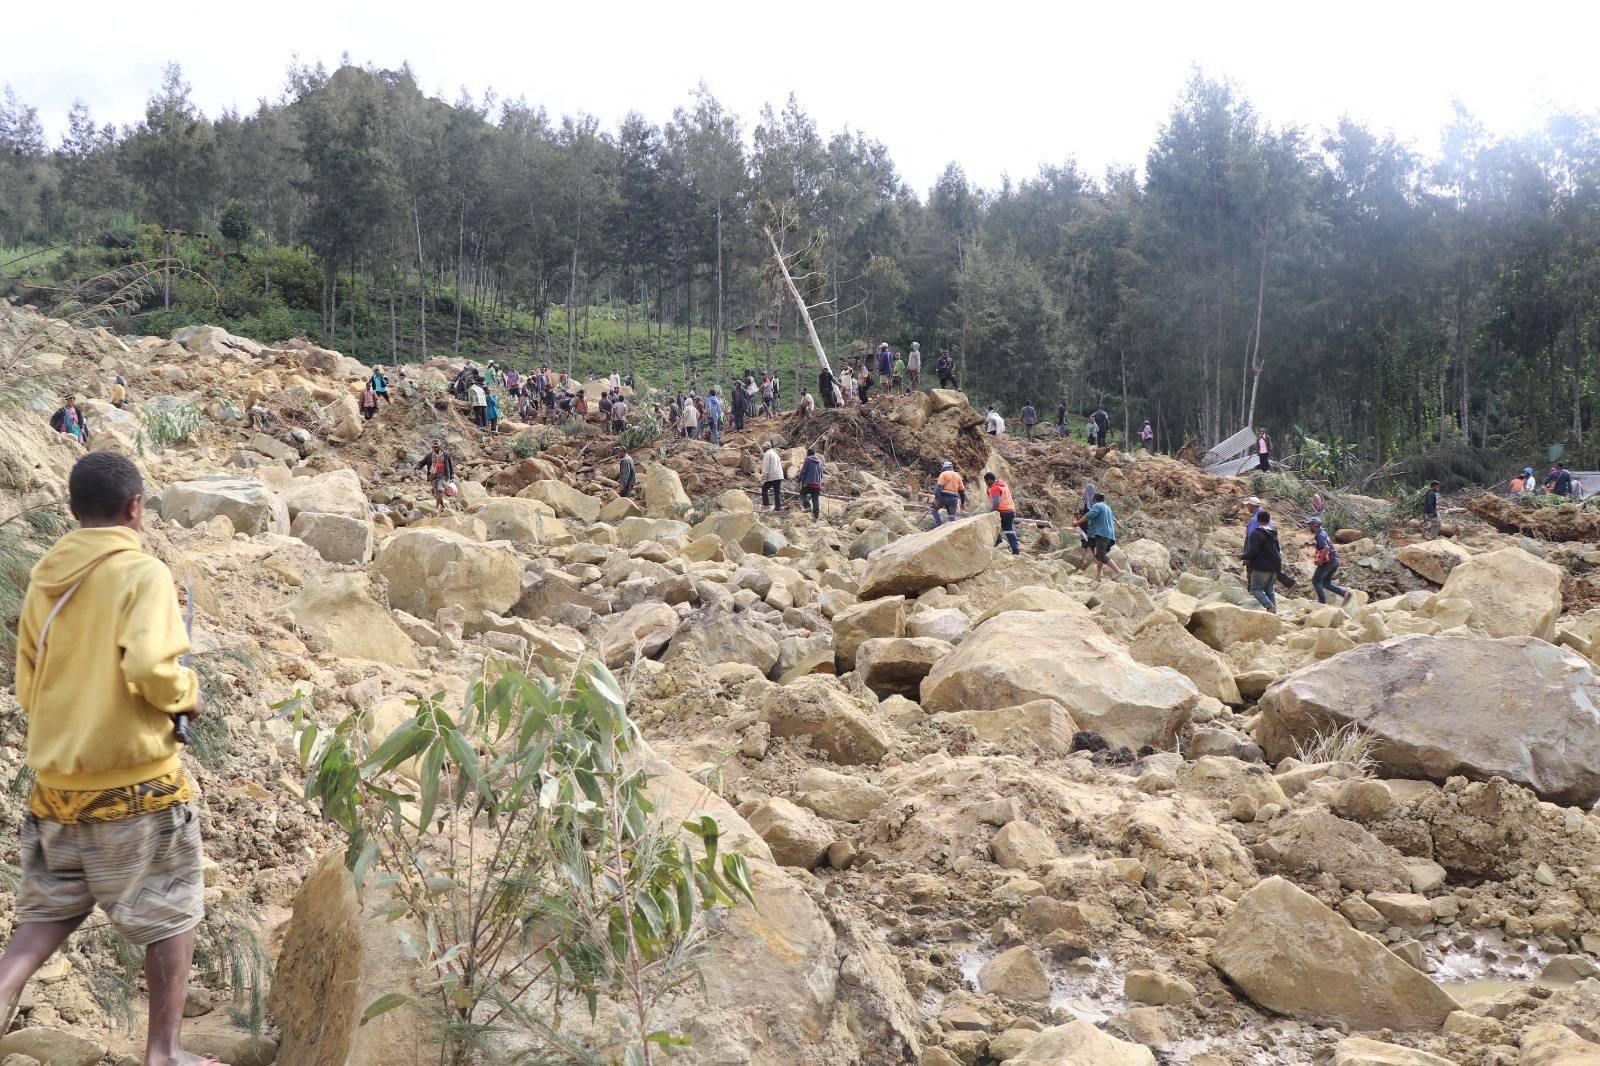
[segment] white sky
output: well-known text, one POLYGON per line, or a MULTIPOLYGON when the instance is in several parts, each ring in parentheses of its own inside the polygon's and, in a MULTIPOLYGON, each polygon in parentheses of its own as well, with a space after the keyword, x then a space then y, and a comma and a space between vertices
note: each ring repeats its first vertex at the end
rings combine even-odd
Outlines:
POLYGON ((654 0, 577 3, 285 0, 262 3, 174 0, 135 10, 104 0, 82 0, 68 9, 18 2, 0 30, 0 75, 58 136, 74 98, 86 100, 98 121, 136 122, 165 62, 178 60, 206 113, 279 95, 290 58, 396 66, 409 59, 423 86, 453 101, 462 87, 540 102, 555 114, 587 110, 610 126, 631 108, 663 121, 701 78, 751 126, 764 101, 780 106, 792 89, 826 134, 848 124, 884 142, 911 187, 923 193, 949 160, 986 186, 1072 156, 1093 173, 1112 163, 1139 164, 1195 65, 1233 81, 1269 120, 1321 130, 1345 112, 1430 151, 1456 97, 1496 131, 1529 129, 1554 107, 1592 108, 1600 99, 1600 64, 1595 61, 1600 5, 1583 0, 1500 3, 1349 0, 1344 4, 1144 2, 1103 3, 922 0, 912 3, 663 2, 654 0))

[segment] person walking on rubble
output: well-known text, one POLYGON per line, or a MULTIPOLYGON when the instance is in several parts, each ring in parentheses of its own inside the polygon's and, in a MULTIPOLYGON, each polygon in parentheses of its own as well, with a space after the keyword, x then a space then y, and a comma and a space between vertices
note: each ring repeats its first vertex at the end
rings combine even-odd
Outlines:
POLYGON ((430 482, 437 510, 442 513, 448 509, 447 498, 456 492, 454 462, 440 440, 433 440, 431 451, 418 462, 417 467, 424 470, 430 482))
POLYGON ((768 506, 769 492, 772 501, 771 508, 774 512, 780 511, 782 504, 782 485, 784 473, 781 457, 771 441, 763 442, 764 450, 761 462, 762 491, 762 507, 768 506))
POLYGON ((1333 582, 1333 577, 1339 568, 1340 562, 1334 543, 1323 527, 1320 517, 1314 516, 1306 521, 1314 535, 1314 570, 1311 582, 1319 603, 1326 603, 1325 593, 1331 593, 1343 597, 1341 605, 1348 606, 1354 596, 1350 590, 1333 582))
POLYGON ((960 507, 965 505, 966 497, 964 481, 951 462, 947 460, 942 463, 942 469, 936 480, 932 513, 936 527, 942 525, 946 514, 953 521, 959 516, 960 507))
POLYGON ((824 465, 822 457, 812 448, 808 448, 799 476, 800 488, 800 498, 802 511, 809 509, 812 515, 814 523, 820 520, 820 503, 821 491, 824 475, 824 465))
POLYGON ((1095 492, 1091 505, 1077 523, 1088 535, 1088 545, 1096 563, 1096 581, 1102 580, 1104 566, 1111 566, 1114 576, 1121 576, 1121 571, 1109 555, 1116 542, 1114 515, 1103 493, 1095 492))
POLYGON ((1272 524, 1270 514, 1262 508, 1254 515, 1254 528, 1250 535, 1245 554, 1245 563, 1250 575, 1250 593, 1270 612, 1277 613, 1275 598, 1275 585, 1282 567, 1281 554, 1277 530, 1272 524))
POLYGON ((992 510, 1000 515, 1001 529, 994 542, 997 548, 1003 538, 1008 543, 1014 556, 1021 554, 1015 527, 1016 514, 1014 501, 1009 487, 1005 481, 998 479, 993 472, 985 472, 983 476, 992 510))

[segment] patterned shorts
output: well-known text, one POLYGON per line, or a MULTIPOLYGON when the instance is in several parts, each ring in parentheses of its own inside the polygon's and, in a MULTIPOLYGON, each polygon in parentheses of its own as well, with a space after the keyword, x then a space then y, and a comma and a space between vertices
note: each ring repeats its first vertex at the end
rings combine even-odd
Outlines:
POLYGON ((116 929, 137 946, 146 946, 195 929, 203 917, 202 853, 198 817, 192 805, 185 803, 124 819, 65 824, 27 814, 21 840, 22 877, 16 903, 18 923, 57 921, 87 915, 98 903, 116 929))

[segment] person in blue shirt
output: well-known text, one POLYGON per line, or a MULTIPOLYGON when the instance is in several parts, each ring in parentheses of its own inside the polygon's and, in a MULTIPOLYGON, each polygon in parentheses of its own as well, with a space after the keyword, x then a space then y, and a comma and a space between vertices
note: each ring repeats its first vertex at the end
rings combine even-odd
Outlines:
POLYGON ((722 418, 723 411, 717 388, 713 386, 709 391, 706 398, 705 410, 710 442, 720 446, 722 418))
POLYGON ((1563 462, 1557 462, 1552 469, 1544 484, 1552 495, 1565 497, 1573 495, 1573 478, 1563 462))
POLYGON ((1096 561, 1096 581, 1101 580, 1104 567, 1108 565, 1112 568, 1114 576, 1121 576, 1120 568, 1109 558, 1109 553, 1115 544, 1115 523, 1114 516, 1102 492, 1093 494, 1093 502, 1077 524, 1084 529, 1089 539, 1088 545, 1096 561))
POLYGON ((386 376, 380 367, 375 366, 369 382, 370 386, 378 399, 385 402, 393 402, 389 392, 389 384, 386 376))
POLYGON ((489 431, 498 434, 498 422, 500 418, 499 402, 495 392, 489 391, 486 396, 486 409, 485 416, 489 431))
POLYGON ((1325 592, 1343 597, 1342 606, 1349 606, 1353 595, 1350 590, 1333 582, 1333 577, 1339 568, 1340 562, 1333 542, 1323 527, 1320 517, 1312 517, 1307 522, 1314 535, 1314 560, 1315 568, 1311 581, 1319 603, 1326 603, 1325 592))

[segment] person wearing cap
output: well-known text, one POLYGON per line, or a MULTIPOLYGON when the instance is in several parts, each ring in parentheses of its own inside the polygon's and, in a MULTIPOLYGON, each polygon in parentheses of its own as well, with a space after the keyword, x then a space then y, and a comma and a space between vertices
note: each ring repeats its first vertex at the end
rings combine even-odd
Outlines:
POLYGON ((941 511, 947 513, 952 520, 958 516, 960 507, 966 503, 964 481, 954 468, 953 463, 947 460, 943 462, 941 472, 937 478, 932 511, 936 527, 942 524, 944 516, 941 511))
POLYGON ((878 351, 878 366, 879 376, 886 379, 891 377, 893 366, 893 354, 887 342, 881 342, 878 351))
POLYGON ((1430 482, 1428 488, 1423 497, 1423 530, 1425 539, 1431 540, 1439 537, 1441 528, 1438 507, 1440 482, 1436 480, 1430 482))
POLYGON ((1552 468, 1544 483, 1551 495, 1566 497, 1573 495, 1573 478, 1563 462, 1556 462, 1552 468))
MULTIPOLYGON (((1251 536, 1257 527, 1257 515, 1261 512, 1262 502, 1257 496, 1250 496, 1245 498, 1243 502, 1247 509, 1248 517, 1246 531, 1244 539, 1244 550, 1248 552, 1251 536)), ((1245 569, 1245 579, 1248 588, 1250 583, 1251 573, 1247 562, 1245 569)))
POLYGON ((905 364, 909 391, 915 391, 920 388, 920 373, 922 356, 920 350, 919 342, 913 341, 906 356, 905 364))
POLYGON ((1009 545, 1013 555, 1020 555, 1020 548, 1015 529, 1015 505, 1009 486, 992 472, 985 472, 983 476, 992 510, 999 514, 1001 522, 1001 532, 997 535, 994 544, 999 546, 1002 536, 1009 545))
POLYGON ((1349 589, 1335 584, 1332 579, 1341 564, 1333 542, 1324 528, 1320 517, 1312 517, 1305 523, 1314 533, 1314 570, 1311 581, 1319 603, 1326 603, 1325 593, 1331 593, 1343 597, 1341 606, 1348 606, 1354 594, 1349 589))
POLYGON ((1518 475, 1513 477, 1509 483, 1509 490, 1514 496, 1532 492, 1536 482, 1532 467, 1527 467, 1518 475))

